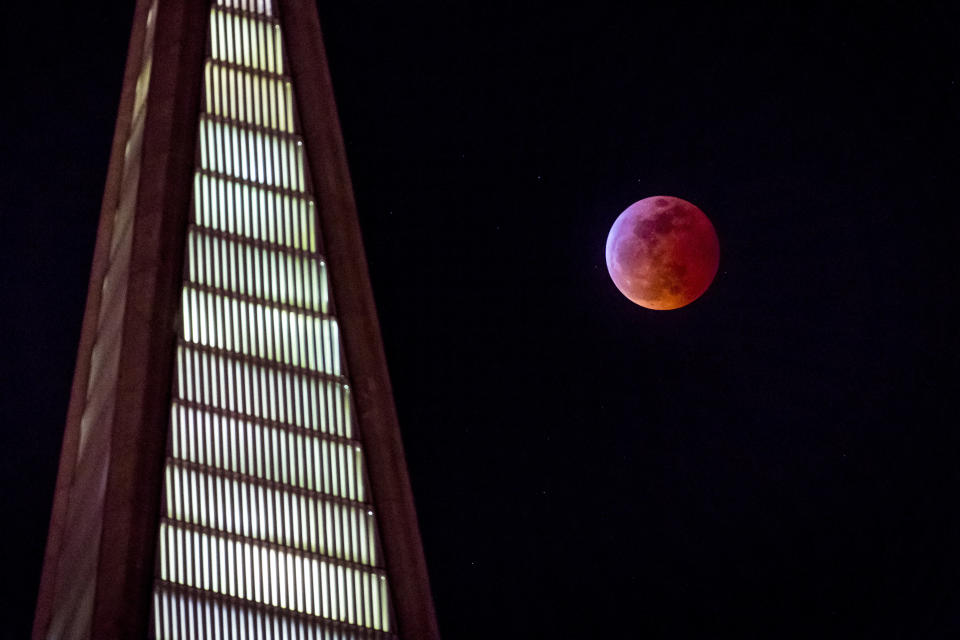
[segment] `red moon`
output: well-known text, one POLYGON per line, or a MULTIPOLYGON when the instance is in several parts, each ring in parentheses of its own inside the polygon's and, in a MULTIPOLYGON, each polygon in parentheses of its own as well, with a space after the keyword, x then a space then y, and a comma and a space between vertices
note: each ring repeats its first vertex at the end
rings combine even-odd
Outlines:
POLYGON ((614 223, 608 235, 605 252, 608 271, 617 288, 631 301, 646 308, 657 310, 669 310, 685 306, 700 297, 713 281, 719 265, 719 243, 713 224, 698 207, 682 199, 669 196, 654 196, 638 201, 623 211, 614 223))

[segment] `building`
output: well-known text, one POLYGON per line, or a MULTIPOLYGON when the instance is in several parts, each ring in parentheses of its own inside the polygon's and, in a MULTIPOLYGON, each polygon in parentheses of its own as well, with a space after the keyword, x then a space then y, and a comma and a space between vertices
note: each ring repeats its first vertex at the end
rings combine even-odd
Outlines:
POLYGON ((33 632, 34 639, 115 638, 219 638, 430 639, 439 637, 315 6, 301 0, 138 0, 102 208, 33 632))

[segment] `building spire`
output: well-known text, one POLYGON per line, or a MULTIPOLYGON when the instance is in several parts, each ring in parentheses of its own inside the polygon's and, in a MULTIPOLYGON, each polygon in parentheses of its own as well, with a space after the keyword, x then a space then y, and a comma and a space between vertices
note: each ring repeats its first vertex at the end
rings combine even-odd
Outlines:
POLYGON ((316 638, 438 638, 433 606, 317 17, 312 3, 269 0, 216 0, 207 7, 184 0, 154 0, 138 6, 96 253, 35 625, 34 638, 134 637, 183 638, 307 637, 316 638))

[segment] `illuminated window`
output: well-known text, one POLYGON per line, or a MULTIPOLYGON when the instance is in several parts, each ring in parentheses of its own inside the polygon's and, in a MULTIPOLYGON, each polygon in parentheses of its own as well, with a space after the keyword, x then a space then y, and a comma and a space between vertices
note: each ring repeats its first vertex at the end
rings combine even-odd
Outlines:
POLYGON ((390 603, 377 537, 377 525, 366 484, 362 446, 356 438, 349 385, 341 361, 339 327, 331 305, 326 263, 318 253, 317 229, 302 143, 297 131, 294 91, 283 60, 283 40, 270 0, 217 0, 210 13, 210 46, 203 77, 204 103, 198 126, 198 164, 194 176, 193 213, 187 233, 174 393, 171 409, 153 608, 153 632, 157 638, 236 638, 269 637, 392 638, 390 603))

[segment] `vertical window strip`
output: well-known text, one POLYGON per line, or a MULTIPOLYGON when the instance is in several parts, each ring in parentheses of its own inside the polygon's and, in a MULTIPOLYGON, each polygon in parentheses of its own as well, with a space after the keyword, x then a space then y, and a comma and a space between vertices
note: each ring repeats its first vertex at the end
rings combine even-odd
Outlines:
POLYGON ((275 66, 275 55, 274 51, 275 41, 275 30, 270 28, 270 26, 265 24, 264 28, 266 35, 266 46, 264 50, 266 54, 266 63, 264 66, 268 71, 280 73, 281 71, 275 66))

